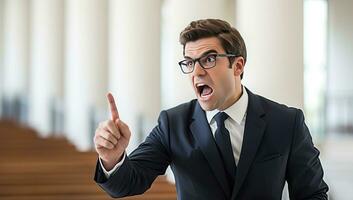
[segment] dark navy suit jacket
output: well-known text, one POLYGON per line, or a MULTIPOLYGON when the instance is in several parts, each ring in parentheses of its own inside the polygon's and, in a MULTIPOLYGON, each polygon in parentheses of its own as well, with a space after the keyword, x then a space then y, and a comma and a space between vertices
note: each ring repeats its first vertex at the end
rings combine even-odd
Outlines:
POLYGON ((290 199, 327 199, 328 186, 323 180, 323 170, 318 157, 320 153, 314 146, 308 129, 304 122, 304 115, 299 109, 289 108, 254 94, 248 90, 249 98, 242 148, 236 174, 234 188, 229 188, 225 172, 209 125, 204 112, 196 99, 163 112, 159 116, 158 124, 151 132, 144 142, 126 158, 121 167, 107 180, 98 161, 96 166, 95 180, 103 189, 113 197, 120 197, 144 193, 149 188, 157 176, 165 173, 166 168, 170 165, 175 177, 178 200, 215 200, 232 199, 251 200, 256 199, 267 200, 280 200, 285 182, 288 181, 290 199))

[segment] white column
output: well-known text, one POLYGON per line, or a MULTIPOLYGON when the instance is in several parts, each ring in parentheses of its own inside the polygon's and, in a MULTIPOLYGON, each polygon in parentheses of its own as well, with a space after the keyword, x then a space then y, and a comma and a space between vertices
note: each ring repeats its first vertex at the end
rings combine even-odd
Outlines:
POLYGON ((3 81, 4 97, 12 102, 16 98, 24 103, 28 92, 28 76, 29 54, 29 2, 25 0, 6 0, 4 3, 4 28, 3 26, 4 34, 4 58, 3 81))
POLYGON ((294 1, 272 0, 268 1, 248 0, 236 0, 236 26, 244 38, 247 47, 248 55, 248 60, 245 68, 244 79, 243 83, 252 91, 288 105, 303 108, 304 101, 303 50, 303 1, 294 1))
POLYGON ((147 1, 133 0, 126 1, 122 0, 110 0, 109 34, 110 40, 110 60, 109 85, 110 89, 116 97, 117 104, 121 119, 128 124, 132 132, 132 136, 128 147, 128 151, 134 149, 139 142, 145 138, 146 132, 151 131, 151 126, 155 126, 160 109, 160 26, 161 0, 151 0, 147 1))
POLYGON ((35 127, 42 136, 46 136, 52 131, 51 128, 53 120, 52 116, 53 110, 54 102, 63 97, 63 57, 64 29, 63 23, 64 19, 64 2, 61 0, 32 0, 31 11, 31 70, 29 106, 29 118, 31 125, 35 127))
POLYGON ((183 59, 183 48, 179 41, 179 34, 191 21, 208 18, 217 18, 225 20, 232 24, 234 18, 233 14, 234 6, 233 0, 222 0, 218 1, 206 0, 196 0, 192 1, 184 0, 166 0, 163 9, 162 24, 163 22, 162 51, 162 108, 169 108, 190 100, 196 98, 187 75, 182 74, 177 62, 183 59))
POLYGON ((4 55, 4 25, 3 21, 4 17, 4 0, 0 0, 0 118, 2 117, 3 113, 2 107, 3 103, 3 87, 4 81, 3 83, 4 75, 4 71, 3 67, 4 55))
MULTIPOLYGON (((339 136, 343 132, 348 132, 353 123, 353 106, 352 102, 353 98, 353 81, 352 77, 353 71, 353 59, 352 55, 353 49, 353 42, 352 38, 353 32, 353 13, 350 8, 353 8, 353 2, 344 0, 328 0, 328 37, 327 39, 329 47, 327 53, 328 59, 326 91, 327 93, 327 117, 326 124, 328 130, 328 134, 339 136)), ((323 4, 319 1, 309 1, 313 4, 323 4)))
POLYGON ((66 16, 65 25, 66 35, 65 50, 65 86, 64 90, 65 94, 65 119, 66 133, 68 137, 75 145, 80 150, 91 149, 95 125, 91 124, 97 111, 107 106, 105 95, 107 91, 107 11, 107 1, 103 0, 77 0, 75 1, 67 0, 65 7, 66 16))
MULTIPOLYGON (((327 45, 328 37, 327 39, 328 25, 328 4, 327 0, 305 0, 304 3, 304 66, 305 70, 304 83, 305 87, 304 100, 306 115, 306 120, 314 140, 317 142, 324 138, 326 130, 325 130, 328 125, 326 118, 326 110, 329 110, 327 90, 326 90, 328 85, 326 85, 327 77, 327 64, 328 50, 327 45)), ((333 82, 329 81, 331 87, 333 82)), ((331 45, 330 47, 331 51, 333 48, 331 45)), ((336 117, 335 119, 342 120, 336 117)), ((332 7, 331 2, 330 5, 332 7)))

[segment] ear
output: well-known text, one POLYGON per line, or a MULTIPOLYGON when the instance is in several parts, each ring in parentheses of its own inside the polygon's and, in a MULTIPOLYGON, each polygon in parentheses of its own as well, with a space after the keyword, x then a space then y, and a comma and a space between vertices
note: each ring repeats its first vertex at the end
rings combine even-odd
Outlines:
POLYGON ((243 57, 239 57, 235 58, 235 59, 232 65, 232 67, 234 72, 234 76, 239 76, 243 73, 245 64, 245 61, 243 57))

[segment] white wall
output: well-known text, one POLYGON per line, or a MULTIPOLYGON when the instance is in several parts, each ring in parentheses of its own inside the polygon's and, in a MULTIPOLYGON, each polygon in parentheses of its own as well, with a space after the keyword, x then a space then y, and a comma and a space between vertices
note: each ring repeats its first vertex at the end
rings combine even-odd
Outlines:
POLYGON ((304 102, 304 86, 303 82, 304 78, 303 55, 303 1, 277 0, 260 1, 256 0, 237 0, 236 5, 235 20, 236 26, 244 38, 248 53, 248 59, 245 68, 244 79, 243 83, 252 91, 276 101, 292 106, 303 108, 304 102))
POLYGON ((54 101, 63 98, 63 79, 64 29, 64 2, 61 0, 32 0, 31 9, 31 58, 30 83, 29 108, 29 119, 31 126, 35 127, 43 137, 50 134, 52 125, 51 120, 53 120, 51 116, 54 101))
POLYGON ((338 127, 345 127, 353 125, 353 78, 352 80, 353 72, 353 14, 352 10, 353 6, 353 1, 349 0, 329 0, 329 18, 328 16, 329 29, 328 66, 327 89, 328 98, 327 118, 328 129, 332 131, 338 127))
POLYGON ((353 0, 329 0, 329 46, 328 55, 329 59, 328 74, 328 90, 329 94, 346 93, 348 92, 353 93, 353 52, 353 14, 352 10, 353 6, 353 0))
POLYGON ((94 133, 91 122, 94 112, 98 112, 107 107, 106 95, 108 82, 107 78, 108 62, 108 42, 107 38, 108 32, 108 6, 106 0, 81 0, 71 1, 67 0, 65 4, 65 66, 64 73, 65 117, 64 121, 65 125, 66 133, 70 141, 74 143, 79 150, 89 150, 92 146, 92 140, 94 133))
POLYGON ((13 0, 6 0, 4 7, 4 27, 3 25, 4 33, 4 76, 3 83, 4 93, 7 97, 12 98, 20 96, 26 96, 28 89, 28 82, 29 48, 29 1, 13 0))
POLYGON ((0 0, 0 118, 2 114, 2 108, 3 84, 3 77, 4 71, 3 73, 3 68, 4 50, 3 52, 4 47, 4 43, 3 36, 4 38, 3 31, 4 31, 3 27, 4 23, 3 24, 4 12, 4 1, 2 0, 0 0))
POLYGON ((158 115, 160 111, 160 82, 160 53, 160 35, 161 27, 160 22, 161 8, 162 0, 156 0, 143 1, 139 0, 110 0, 109 5, 109 89, 114 94, 121 119, 129 125, 132 134, 128 148, 128 153, 135 149, 140 142, 145 139, 146 135, 156 124, 158 115))

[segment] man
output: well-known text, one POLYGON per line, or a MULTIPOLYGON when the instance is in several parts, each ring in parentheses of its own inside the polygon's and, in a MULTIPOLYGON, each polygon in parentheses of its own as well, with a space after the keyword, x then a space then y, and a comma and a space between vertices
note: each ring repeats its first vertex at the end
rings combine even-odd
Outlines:
POLYGON ((249 200, 253 199, 270 200, 281 199, 282 191, 286 180, 288 181, 290 199, 327 199, 328 186, 323 180, 323 171, 318 157, 320 152, 313 146, 311 137, 304 120, 302 111, 279 104, 254 94, 241 84, 246 58, 246 49, 243 39, 237 30, 224 21, 215 19, 193 21, 180 33, 180 41, 183 46, 184 61, 178 62, 183 73, 188 74, 197 99, 161 112, 157 125, 142 144, 128 156, 124 153, 131 134, 128 127, 120 118, 112 95, 108 94, 113 119, 101 123, 96 131, 94 141, 99 157, 94 180, 113 197, 120 197, 144 193, 148 189, 157 176, 165 173, 166 168, 170 165, 175 177, 178 200, 239 199, 249 200))

